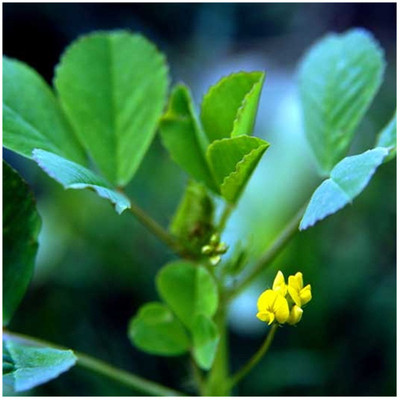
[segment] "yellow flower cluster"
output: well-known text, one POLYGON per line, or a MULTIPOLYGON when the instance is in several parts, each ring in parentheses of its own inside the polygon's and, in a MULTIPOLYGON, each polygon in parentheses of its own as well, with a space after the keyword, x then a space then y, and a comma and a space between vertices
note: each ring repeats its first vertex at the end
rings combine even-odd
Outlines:
POLYGON ((260 296, 257 303, 258 311, 256 317, 270 325, 276 320, 279 324, 287 323, 291 325, 295 325, 301 320, 303 312, 302 307, 312 299, 311 288, 309 284, 304 287, 302 273, 298 272, 294 275, 289 276, 288 281, 286 285, 284 274, 279 270, 273 282, 273 287, 263 292, 260 296))

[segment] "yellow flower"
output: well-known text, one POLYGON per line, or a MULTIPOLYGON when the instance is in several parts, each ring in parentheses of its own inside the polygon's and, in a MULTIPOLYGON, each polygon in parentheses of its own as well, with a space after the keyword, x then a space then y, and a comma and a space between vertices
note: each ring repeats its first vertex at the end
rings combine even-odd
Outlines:
POLYGON ((299 306, 295 305, 293 305, 292 309, 291 309, 289 317, 287 321, 288 324, 293 325, 297 324, 301 319, 302 317, 303 311, 299 306))
POLYGON ((306 304, 310 301, 312 297, 311 290, 311 285, 308 284, 307 286, 303 287, 303 278, 302 273, 298 272, 294 275, 289 276, 288 281, 288 291, 290 296, 298 307, 300 307, 306 304))
POLYGON ((258 312, 256 316, 262 321, 267 322, 270 326, 275 320, 279 323, 283 324, 288 320, 289 316, 289 308, 288 303, 284 296, 278 291, 268 289, 261 294, 257 302, 258 312))
POLYGON ((275 291, 278 291, 282 296, 286 296, 287 292, 287 287, 283 273, 280 271, 278 271, 276 276, 274 280, 272 289, 275 291))

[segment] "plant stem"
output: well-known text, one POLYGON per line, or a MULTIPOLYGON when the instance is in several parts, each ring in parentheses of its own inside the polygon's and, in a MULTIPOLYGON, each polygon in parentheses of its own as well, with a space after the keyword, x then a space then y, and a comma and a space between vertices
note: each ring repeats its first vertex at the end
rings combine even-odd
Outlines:
POLYGON ((221 218, 219 223, 217 227, 217 231, 220 233, 222 233, 231 214, 234 208, 232 204, 228 203, 226 203, 225 207, 221 215, 221 218))
POLYGON ((229 378, 228 355, 228 349, 227 326, 226 316, 227 310, 223 301, 222 300, 216 315, 215 319, 220 335, 220 339, 214 362, 209 374, 208 379, 204 387, 204 391, 201 395, 208 396, 230 396, 230 389, 227 384, 229 378))
POLYGON ((234 298, 246 288, 259 274, 265 270, 265 267, 269 265, 277 256, 280 252, 287 244, 295 234, 298 230, 298 227, 305 210, 306 206, 305 204, 299 211, 292 219, 281 233, 267 250, 261 257, 254 267, 251 273, 235 288, 231 292, 229 296, 230 299, 234 298))
MULTIPOLYGON (((74 353, 77 358, 77 365, 107 377, 113 380, 123 384, 141 393, 157 396, 186 396, 185 394, 140 377, 124 370, 115 367, 105 362, 80 352, 74 351, 74 353)), ((14 340, 18 340, 31 345, 37 346, 59 348, 57 349, 66 350, 68 348, 26 335, 7 331, 3 331, 3 340, 9 339, 14 340)))
POLYGON ((234 386, 242 379, 255 367, 265 354, 268 350, 273 340, 275 334, 278 327, 278 323, 274 323, 271 328, 263 343, 259 349, 243 367, 231 378, 230 383, 230 387, 234 386))
POLYGON ((130 199, 131 205, 129 210, 139 221, 143 225, 152 233, 157 237, 169 247, 176 253, 184 257, 188 256, 187 252, 175 237, 168 232, 136 204, 130 199))

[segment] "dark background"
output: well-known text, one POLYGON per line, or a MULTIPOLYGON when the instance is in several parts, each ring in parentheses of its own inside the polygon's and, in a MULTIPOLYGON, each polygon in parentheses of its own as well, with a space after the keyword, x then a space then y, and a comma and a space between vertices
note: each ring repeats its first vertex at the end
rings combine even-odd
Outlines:
MULTIPOLYGON (((358 153, 372 147, 377 133, 392 115, 396 102, 396 7, 394 3, 303 4, 299 3, 211 4, 93 4, 9 4, 3 4, 3 49, 5 54, 28 63, 51 83, 54 67, 66 46, 80 35, 94 30, 124 28, 145 34, 168 56, 173 82, 182 80, 190 85, 198 103, 209 86, 222 76, 238 70, 264 69, 267 73, 255 133, 269 141, 271 145, 229 224, 225 239, 230 244, 241 241, 250 248, 253 259, 266 248, 288 219, 312 193, 316 180, 312 158, 302 135, 296 88, 296 66, 304 51, 317 39, 329 31, 341 32, 353 27, 363 27, 370 30, 386 51, 387 66, 384 83, 359 130, 350 152, 358 153)), ((396 391, 396 271, 396 172, 394 161, 381 166, 367 189, 350 206, 311 229, 298 235, 269 271, 232 306, 230 335, 233 369, 238 368, 259 346, 267 328, 254 317, 256 297, 269 284, 279 268, 287 274, 302 270, 306 281, 312 284, 314 297, 297 328, 281 328, 269 353, 256 369, 239 385, 236 395, 395 395, 396 391)), ((108 203, 86 191, 65 191, 41 172, 32 162, 6 151, 3 156, 27 179, 35 193, 43 223, 36 273, 29 290, 11 324, 10 329, 43 338, 91 354, 146 377, 183 390, 192 390, 186 357, 168 359, 148 355, 131 347, 126 335, 128 320, 144 302, 157 299, 153 275, 174 256, 129 215, 117 216, 108 203)), ((127 190, 139 204, 164 225, 168 224, 185 185, 186 176, 172 163, 157 138, 127 190)), ((133 395, 132 391, 75 367, 59 378, 28 393, 32 395, 133 395)))

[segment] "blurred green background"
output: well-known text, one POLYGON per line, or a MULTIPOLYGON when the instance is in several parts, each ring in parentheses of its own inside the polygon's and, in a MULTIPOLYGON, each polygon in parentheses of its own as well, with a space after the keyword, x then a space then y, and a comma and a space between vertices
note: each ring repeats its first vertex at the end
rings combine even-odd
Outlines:
MULTIPOLYGON (((356 26, 368 28, 380 42, 386 52, 387 66, 384 83, 361 126, 351 149, 353 155, 373 146, 376 134, 392 115, 396 104, 396 4, 372 3, 333 4, 303 3, 205 4, 13 4, 3 4, 3 48, 5 55, 27 62, 51 82, 54 68, 65 46, 80 35, 94 30, 124 28, 147 35, 168 57, 173 82, 183 81, 191 87, 198 105, 208 87, 222 76, 238 70, 265 70, 267 74, 254 133, 271 143, 228 225, 224 239, 229 245, 239 242, 249 249, 251 262, 265 249, 290 218, 309 197, 318 182, 312 158, 302 131, 296 82, 296 66, 304 51, 317 39, 329 31, 340 32, 356 26)), ((230 315, 231 366, 235 370, 259 347, 267 327, 255 318, 257 297, 271 282, 278 268, 287 274, 303 271, 305 280, 313 286, 313 299, 297 327, 280 329, 269 353, 260 364, 237 388, 235 395, 396 395, 396 169, 393 161, 380 167, 367 189, 348 207, 311 229, 298 235, 258 282, 233 303, 230 315)), ((34 280, 9 328, 58 343, 94 355, 111 363, 167 385, 190 392, 192 384, 186 357, 168 358, 150 356, 133 348, 126 336, 128 320, 144 302, 157 299, 153 278, 161 266, 173 258, 172 254, 127 213, 119 217, 107 202, 88 191, 66 190, 42 173, 35 164, 5 150, 3 157, 25 177, 35 193, 43 224, 34 280)), ((146 211, 165 226, 169 223, 186 184, 187 177, 170 159, 157 137, 127 191, 146 211)), ((77 367, 59 378, 25 394, 73 396, 132 395, 132 391, 77 367)))

